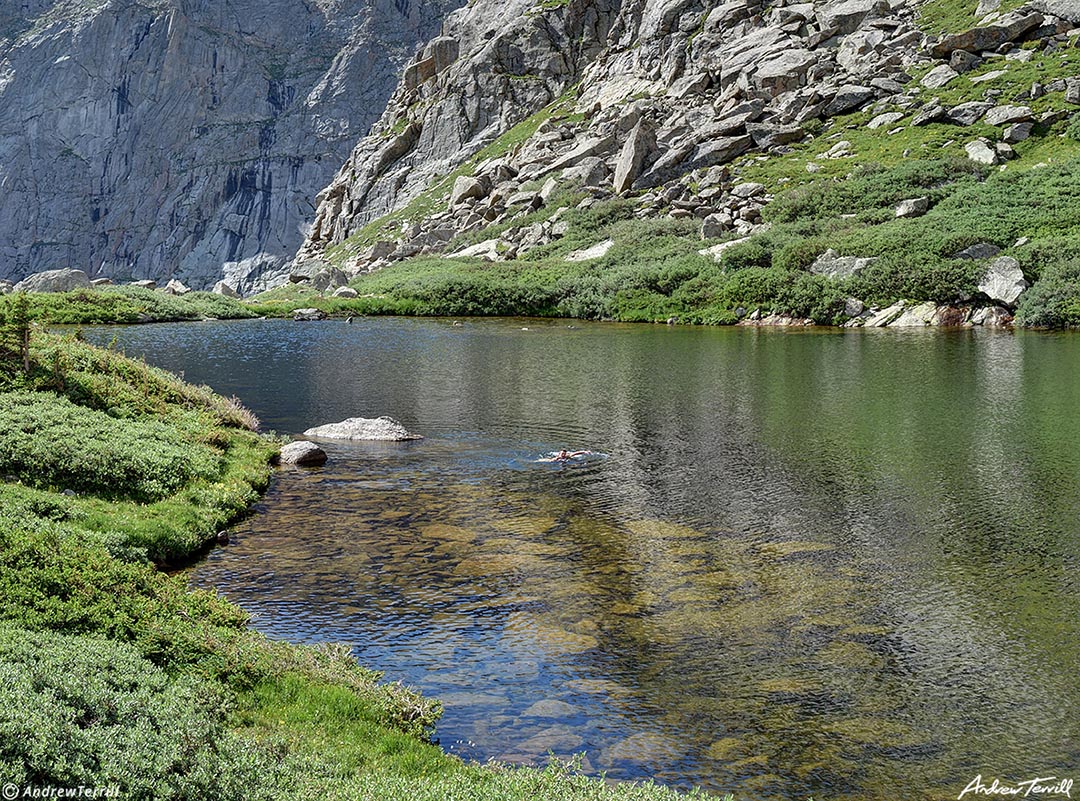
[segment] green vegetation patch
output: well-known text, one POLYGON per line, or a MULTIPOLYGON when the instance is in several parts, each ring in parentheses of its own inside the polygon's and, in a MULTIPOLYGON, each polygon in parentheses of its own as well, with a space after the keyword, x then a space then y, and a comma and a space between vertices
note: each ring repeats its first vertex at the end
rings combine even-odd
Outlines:
MULTIPOLYGON (((113 287, 107 286, 89 290, 79 290, 62 293, 40 293, 27 296, 31 315, 35 318, 55 325, 66 324, 89 324, 167 322, 213 319, 246 319, 255 316, 241 301, 207 292, 193 292, 177 296, 154 290, 128 286, 113 287)), ((13 301, 12 296, 0 297, 0 315, 3 315, 13 301)))
POLYGON ((103 497, 151 502, 172 494, 196 478, 209 480, 220 471, 219 455, 208 445, 191 440, 199 422, 193 419, 187 428, 155 420, 121 420, 96 410, 78 406, 66 398, 47 392, 18 391, 0 394, 0 473, 15 477, 30 486, 96 494, 103 497))

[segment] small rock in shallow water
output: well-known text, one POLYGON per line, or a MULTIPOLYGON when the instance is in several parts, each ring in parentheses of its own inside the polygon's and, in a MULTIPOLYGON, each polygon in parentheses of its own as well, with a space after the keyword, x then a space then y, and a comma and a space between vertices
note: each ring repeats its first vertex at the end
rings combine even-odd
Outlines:
POLYGON ((305 441, 298 441, 287 444, 282 448, 278 458, 279 464, 298 465, 321 465, 326 463, 327 455, 323 450, 313 443, 305 441))

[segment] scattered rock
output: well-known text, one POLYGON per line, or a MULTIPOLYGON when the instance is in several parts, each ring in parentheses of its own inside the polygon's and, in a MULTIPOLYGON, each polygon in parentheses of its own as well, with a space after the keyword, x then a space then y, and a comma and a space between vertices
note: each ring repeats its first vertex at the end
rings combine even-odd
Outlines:
POLYGON ((393 442, 423 439, 420 435, 411 433, 399 422, 387 416, 372 419, 366 418, 350 418, 340 422, 311 428, 304 432, 304 436, 328 439, 375 441, 389 441, 393 442))
POLYGON ((967 127, 976 123, 993 107, 992 103, 980 101, 972 101, 960 104, 948 110, 946 116, 948 121, 953 124, 967 127))
POLYGON ((930 71, 924 76, 920 82, 922 86, 933 89, 942 88, 959 76, 959 73, 947 64, 941 64, 930 71))
POLYGON ((965 145, 965 150, 969 159, 978 163, 992 166, 998 164, 1000 160, 998 154, 994 148, 984 141, 980 140, 976 140, 965 145))
POLYGON ((283 446, 277 458, 279 464, 288 465, 311 466, 326 464, 327 454, 314 443, 306 441, 296 441, 283 446))
POLYGON ((451 194, 450 203, 451 208, 457 206, 471 199, 483 199, 487 194, 487 189, 484 183, 480 179, 469 176, 459 176, 455 181, 451 194))
POLYGON ((1031 108, 1026 106, 1001 106, 990 109, 982 120, 987 124, 995 126, 1007 125, 1015 123, 1026 122, 1032 120, 1033 116, 1031 108))
POLYGON ((213 286, 212 293, 226 297, 238 299, 242 296, 232 287, 224 281, 219 281, 213 286))
POLYGON ((977 290, 991 300, 1010 308, 1014 307, 1021 294, 1028 288, 1029 284, 1025 279, 1018 261, 1012 257, 1002 256, 992 260, 987 266, 987 271, 980 280, 977 290))
POLYGON ((327 319, 327 314, 321 310, 316 308, 305 308, 303 309, 296 309, 293 314, 294 321, 318 321, 327 319))
POLYGON ((170 280, 162 290, 166 294, 177 296, 181 296, 189 293, 191 290, 179 280, 174 278, 170 280))
POLYGON ((615 243, 612 239, 607 239, 589 248, 573 251, 564 258, 568 262, 580 262, 602 258, 611 250, 615 243))
POLYGON ((945 36, 931 48, 931 55, 938 59, 948 58, 955 50, 964 50, 974 52, 993 50, 1006 43, 1015 41, 1024 34, 1042 24, 1044 17, 1038 13, 1023 13, 1017 12, 1006 16, 990 25, 976 27, 957 34, 945 36))
POLYGON ((917 198, 903 200, 897 206, 895 210, 895 216, 899 218, 909 218, 921 216, 926 213, 929 207, 929 200, 926 196, 917 198))
POLYGON ((890 126, 899 121, 905 116, 902 112, 887 112, 875 116, 867 125, 868 128, 875 129, 885 126, 890 126))
POLYGON ((1001 248, 991 243, 985 242, 981 242, 970 246, 954 254, 952 258, 959 258, 973 260, 978 260, 996 257, 1001 252, 1001 248))
POLYGON ((66 269, 61 269, 37 273, 26 278, 15 285, 14 292, 40 293, 66 292, 81 289, 90 289, 92 285, 86 273, 80 270, 66 269))
POLYGON ((1003 131, 1003 141, 1008 144, 1015 144, 1025 140, 1030 136, 1034 126, 1033 122, 1023 122, 1010 125, 1003 131))
POLYGON ((651 124, 644 120, 639 120, 631 132, 617 159, 614 173, 613 186, 615 193, 622 193, 630 189, 651 156, 655 153, 657 144, 655 133, 651 124))
POLYGON ((875 258, 847 256, 839 256, 835 250, 828 249, 816 259, 810 267, 810 273, 825 276, 834 280, 840 280, 859 274, 867 267, 874 263, 875 258))
POLYGON ((332 297, 351 299, 356 298, 360 295, 355 289, 347 286, 343 286, 338 288, 333 292, 332 297))

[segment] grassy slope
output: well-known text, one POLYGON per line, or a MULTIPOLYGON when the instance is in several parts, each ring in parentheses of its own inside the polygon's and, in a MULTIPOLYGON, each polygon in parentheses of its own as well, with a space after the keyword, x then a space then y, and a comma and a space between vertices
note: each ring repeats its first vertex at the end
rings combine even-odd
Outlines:
POLYGON ((44 786, 120 786, 124 798, 136 799, 473 798, 479 799, 590 798, 666 799, 676 795, 658 787, 610 787, 556 768, 545 772, 468 766, 425 741, 441 707, 357 665, 346 648, 314 648, 271 642, 248 628, 245 613, 211 593, 187 590, 182 578, 168 576, 152 563, 184 561, 213 541, 217 531, 246 509, 269 478, 268 458, 275 446, 250 430, 255 420, 237 404, 116 353, 40 332, 34 334, 30 376, 0 347, 0 783, 44 786))

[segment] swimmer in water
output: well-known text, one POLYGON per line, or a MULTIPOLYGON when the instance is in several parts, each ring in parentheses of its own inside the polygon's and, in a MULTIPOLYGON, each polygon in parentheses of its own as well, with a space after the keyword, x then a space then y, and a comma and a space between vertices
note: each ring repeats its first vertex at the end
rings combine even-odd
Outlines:
POLYGON ((593 451, 585 450, 570 452, 564 449, 558 452, 550 461, 557 462, 564 462, 581 456, 590 455, 593 451))

